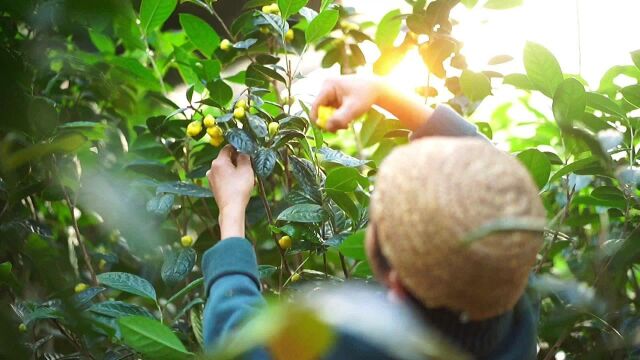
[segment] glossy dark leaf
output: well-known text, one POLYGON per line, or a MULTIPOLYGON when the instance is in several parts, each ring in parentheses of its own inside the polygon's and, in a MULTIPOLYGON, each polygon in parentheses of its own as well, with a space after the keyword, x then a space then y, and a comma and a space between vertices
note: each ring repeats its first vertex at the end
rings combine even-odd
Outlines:
POLYGON ((165 255, 165 259, 161 271, 161 275, 164 282, 170 286, 174 286, 184 280, 189 274, 195 264, 196 258, 196 253, 194 249, 190 248, 185 248, 174 251, 168 251, 165 255))
POLYGON ((298 204, 290 207, 284 210, 278 215, 277 220, 280 221, 287 221, 305 223, 316 223, 325 221, 327 218, 327 214, 323 208, 319 205, 315 204, 298 204))
POLYGON ((256 152, 254 156, 254 168, 258 176, 265 178, 269 176, 272 172, 276 163, 277 155, 275 151, 269 148, 259 148, 256 152))
POLYGON ((251 155, 256 151, 257 145, 253 139, 242 129, 233 128, 225 133, 225 137, 228 143, 235 147, 239 151, 251 155))
POLYGON ((151 283, 143 278, 133 274, 122 272, 109 272, 105 273, 99 274, 97 278, 100 284, 118 290, 143 297, 151 300, 156 301, 156 292, 151 283))
POLYGON ((345 166, 352 167, 359 167, 364 165, 368 163, 368 161, 362 160, 357 159, 342 152, 341 151, 325 147, 324 147, 317 151, 323 156, 323 161, 335 163, 345 166))
POLYGON ((199 198, 209 198, 213 196, 213 195, 209 189, 194 184, 179 181, 175 182, 162 183, 158 186, 156 190, 157 193, 166 193, 199 198))

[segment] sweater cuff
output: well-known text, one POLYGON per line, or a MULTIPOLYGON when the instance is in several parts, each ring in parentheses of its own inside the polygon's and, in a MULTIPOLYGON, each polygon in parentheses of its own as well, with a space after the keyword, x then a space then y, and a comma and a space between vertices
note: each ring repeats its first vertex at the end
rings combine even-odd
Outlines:
POLYGON ((207 295, 211 286, 219 279, 228 275, 238 274, 247 276, 254 282, 259 290, 261 288, 255 251, 249 241, 244 238, 238 237, 232 237, 220 241, 204 253, 202 264, 202 268, 204 276, 204 284, 207 295))
POLYGON ((466 136, 473 137, 481 136, 477 130, 476 126, 468 122, 457 113, 449 107, 444 105, 439 105, 428 120, 421 126, 412 133, 411 140, 413 140, 428 136, 443 136, 462 137, 466 136))

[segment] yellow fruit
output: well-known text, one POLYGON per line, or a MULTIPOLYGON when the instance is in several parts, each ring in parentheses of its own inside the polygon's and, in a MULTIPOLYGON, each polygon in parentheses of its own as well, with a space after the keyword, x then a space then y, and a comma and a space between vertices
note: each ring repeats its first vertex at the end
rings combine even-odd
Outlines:
POLYGON ((318 117, 316 123, 320 128, 325 129, 327 125, 328 121, 333 115, 336 110, 335 108, 328 106, 320 106, 318 109, 318 117))
POLYGON ((292 245, 292 240, 290 236, 286 236, 281 237, 278 241, 279 246, 284 250, 290 249, 292 245))
POLYGON ((278 5, 275 3, 274 3, 270 5, 270 13, 273 14, 280 14, 280 10, 278 5))
POLYGON ((340 26, 344 32, 348 32, 354 30, 358 30, 360 29, 358 24, 344 20, 340 21, 340 26))
POLYGON ((215 119, 212 115, 208 114, 209 115, 206 115, 203 121, 205 127, 210 128, 216 125, 215 119))
POLYGON ((223 39, 220 44, 220 49, 224 51, 228 51, 232 49, 232 43, 227 39, 223 39))
POLYGON ((245 109, 242 107, 237 107, 236 109, 235 107, 233 114, 236 119, 243 119, 245 116, 245 109))
POLYGON ((269 34, 270 32, 270 30, 269 26, 264 25, 259 28, 259 31, 263 34, 269 34))
POLYGON ((186 235, 181 237, 181 245, 186 248, 190 247, 193 245, 193 241, 194 242, 192 237, 188 235, 186 235))
POLYGON ((224 137, 223 136, 219 136, 217 137, 211 137, 210 140, 210 144, 215 147, 219 147, 224 141, 224 137))
POLYGON ((264 5, 261 10, 262 10, 262 12, 269 14, 271 11, 271 5, 264 5))
POLYGON ((291 106, 295 103, 295 97, 291 96, 290 96, 283 98, 284 104, 291 106))
POLYGON ((300 280, 301 278, 300 274, 298 273, 294 273, 291 277, 291 282, 296 282, 300 280))
POLYGON ((187 134, 191 137, 195 137, 199 135, 200 134, 202 130, 202 126, 200 122, 198 121, 192 121, 192 122, 188 124, 187 130, 187 134))
POLYGON ((285 40, 288 42, 290 42, 294 40, 295 36, 294 30, 290 29, 286 32, 285 36, 285 40))
POLYGON ((106 267, 107 263, 105 259, 100 259, 99 264, 98 262, 98 267, 100 271, 104 271, 106 267))
POLYGON ((271 137, 273 137, 278 132, 279 128, 279 123, 275 122, 270 122, 268 126, 268 130, 271 137))
POLYGON ((218 126, 214 126, 207 129, 207 131, 208 135, 212 138, 218 137, 222 137, 223 133, 223 130, 218 126))
POLYGON ((235 105, 235 108, 247 108, 247 104, 245 100, 243 99, 241 99, 237 101, 235 105))
POLYGON ((21 323, 18 328, 19 332, 23 333, 27 331, 27 328, 26 324, 22 323, 21 323))
POLYGON ((80 293, 88 289, 89 287, 87 284, 83 283, 78 283, 74 288, 75 293, 80 293))

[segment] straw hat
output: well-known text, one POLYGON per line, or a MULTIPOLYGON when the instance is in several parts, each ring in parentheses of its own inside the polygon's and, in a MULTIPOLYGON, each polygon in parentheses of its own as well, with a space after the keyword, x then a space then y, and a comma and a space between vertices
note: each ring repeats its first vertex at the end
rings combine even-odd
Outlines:
POLYGON ((545 212, 530 174, 515 158, 496 149, 485 140, 474 138, 434 138, 422 139, 395 149, 380 166, 376 181, 376 188, 372 197, 371 216, 381 250, 405 287, 426 306, 432 308, 443 307, 466 314, 470 320, 482 320, 501 314, 513 308, 523 293, 531 267, 542 244, 542 234, 523 231, 510 231, 494 232, 467 245, 462 241, 470 232, 497 220, 511 218, 529 218, 544 219, 545 212))

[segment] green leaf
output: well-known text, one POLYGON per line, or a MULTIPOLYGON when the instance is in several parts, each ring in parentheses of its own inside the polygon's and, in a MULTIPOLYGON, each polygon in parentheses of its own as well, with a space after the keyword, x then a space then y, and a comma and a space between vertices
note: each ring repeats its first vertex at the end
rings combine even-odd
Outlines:
POLYGON ((203 285, 204 279, 205 278, 201 277, 190 283, 167 300, 168 303, 172 303, 181 297, 201 286, 203 285))
POLYGON ((512 56, 508 55, 499 55, 492 57, 488 62, 489 65, 497 65, 509 62, 513 60, 514 59, 512 56))
POLYGON ((401 28, 403 19, 402 20, 400 9, 394 9, 386 14, 380 21, 376 30, 375 37, 375 41, 379 48, 383 48, 392 47, 394 44, 394 42, 398 36, 401 28))
POLYGON ((619 116, 626 119, 626 114, 614 101, 603 95, 596 93, 590 92, 586 94, 587 106, 593 109, 598 110, 602 112, 607 114, 619 116))
POLYGON ((626 200, 624 193, 616 187, 610 186, 601 186, 596 188, 591 192, 591 196, 595 198, 603 200, 616 201, 625 202, 626 200))
POLYGON ((233 128, 226 132, 225 135, 227 142, 233 146, 240 152, 251 155, 257 150, 257 145, 255 142, 243 129, 233 128))
POLYGON ((350 167, 359 167, 364 165, 368 163, 368 161, 362 160, 357 159, 332 148, 324 147, 317 151, 323 156, 323 161, 330 162, 350 167))
POLYGON ((156 292, 151 283, 143 278, 129 273, 121 272, 110 272, 97 275, 98 282, 108 287, 125 292, 147 298, 156 301, 156 292))
POLYGON ((309 196, 317 202, 320 203, 321 199, 321 195, 318 183, 316 177, 316 170, 313 164, 309 160, 300 158, 293 156, 289 156, 291 171, 293 175, 305 194, 309 196))
POLYGON ((640 69, 640 50, 636 50, 636 51, 631 52, 631 55, 633 63, 635 64, 638 69, 640 69))
POLYGON ((539 189, 542 189, 547 184, 551 170, 551 165, 547 156, 543 153, 536 149, 528 149, 518 154, 517 157, 525 166, 529 171, 539 189))
POLYGON ((205 56, 210 57, 220 44, 220 38, 213 28, 208 23, 196 16, 182 12, 179 16, 179 22, 190 40, 205 56))
POLYGON ((170 328, 155 320, 140 316, 129 316, 118 319, 124 341, 127 345, 139 352, 149 359, 167 360, 184 359, 191 355, 170 328))
POLYGON ((463 93, 472 101, 480 101, 491 94, 491 83, 488 77, 482 73, 476 73, 469 70, 464 70, 460 78, 460 83, 463 93))
POLYGON ((174 203, 175 197, 173 194, 166 194, 162 195, 157 195, 155 196, 147 202, 146 207, 147 211, 156 215, 163 217, 168 215, 174 203))
POLYGON ((358 181, 361 176, 359 172, 354 168, 346 167, 339 167, 329 172, 325 181, 325 189, 340 192, 351 192, 355 191, 358 185, 358 181))
POLYGON ((300 10, 307 4, 308 0, 278 0, 278 6, 280 10, 282 18, 286 20, 292 15, 296 13, 300 10))
POLYGON ((383 139, 388 132, 400 128, 400 124, 399 121, 393 120, 387 120, 384 115, 374 109, 370 109, 366 115, 361 129, 359 133, 360 141, 363 147, 367 148, 376 144, 383 139))
POLYGON ((168 19, 173 12, 177 4, 177 0, 142 0, 140 8, 140 25, 143 36, 159 27, 168 19))
POLYGON ((254 156, 254 168, 258 176, 265 178, 269 176, 272 172, 276 163, 277 155, 275 151, 269 148, 259 148, 256 152, 254 156))
POLYGON ((637 108, 640 108, 640 85, 632 85, 621 89, 621 92, 624 97, 625 100, 637 108))
POLYGON ((329 5, 334 1, 332 0, 322 0, 321 3, 321 5, 319 11, 325 11, 329 5))
POLYGON ((105 301, 100 303, 94 304, 89 307, 89 311, 103 315, 108 317, 117 318, 135 315, 142 316, 150 318, 154 318, 151 312, 149 312, 146 308, 133 304, 126 303, 121 301, 105 301))
POLYGON ((364 244, 365 238, 365 230, 360 230, 355 233, 349 236, 338 246, 338 249, 343 255, 356 260, 367 261, 364 244))
POLYGON ((436 37, 426 45, 420 45, 419 50, 420 54, 424 63, 433 74, 440 78, 445 78, 446 72, 443 65, 444 61, 452 55, 456 49, 456 44, 451 40, 444 37, 436 37))
POLYGON ((527 76, 523 74, 519 74, 515 73, 516 74, 510 74, 505 76, 503 80, 503 84, 511 85, 519 89, 526 90, 535 90, 535 88, 527 76))
POLYGON ((553 99, 553 113, 557 123, 562 128, 571 127, 574 121, 582 118, 586 107, 587 99, 586 93, 583 85, 577 80, 572 78, 568 78, 561 83, 557 90, 553 99))
POLYGON ((570 173, 575 173, 581 170, 592 168, 598 165, 598 160, 593 157, 577 160, 574 162, 565 166, 559 170, 551 177, 550 182, 553 182, 561 178, 561 177, 570 173))
POLYGON ((92 29, 89 29, 89 34, 91 41, 94 45, 101 53, 110 54, 115 54, 115 46, 112 40, 107 36, 103 34, 92 29))
POLYGON ((470 9, 474 7, 475 7, 476 3, 477 5, 478 0, 462 0, 461 3, 465 6, 470 9))
POLYGON ((561 68, 556 58, 551 52, 541 45, 531 42, 527 42, 524 51, 524 63, 528 78, 537 90, 541 91, 542 93, 551 98, 554 96, 557 88, 564 80, 561 68))
POLYGON ((160 184, 157 188, 155 193, 167 193, 199 198, 209 198, 213 196, 213 195, 209 189, 193 184, 180 181, 170 182, 160 184))
POLYGON ((174 286, 184 280, 192 270, 196 260, 196 251, 192 248, 184 248, 177 251, 168 251, 165 255, 164 263, 163 263, 161 271, 161 276, 164 282, 170 286, 174 286))
POLYGON ((308 26, 305 32, 305 35, 307 43, 312 43, 318 40, 326 35, 330 33, 335 26, 339 18, 339 11, 330 9, 332 10, 326 10, 322 12, 311 21, 308 26))
POLYGON ((354 222, 358 220, 360 215, 360 211, 358 207, 349 195, 343 192, 330 190, 327 190, 327 195, 351 218, 354 222))
POLYGON ((499 10, 508 9, 516 7, 522 5, 524 0, 489 0, 484 6, 485 8, 499 10))
POLYGON ((259 138, 265 138, 268 134, 268 129, 266 124, 263 118, 254 114, 247 114, 247 120, 251 129, 255 135, 259 138))
POLYGON ((277 267, 270 265, 259 265, 258 267, 258 271, 260 279, 267 279, 277 271, 277 267))
POLYGON ((218 79, 207 83, 207 88, 210 93, 208 97, 221 107, 228 103, 233 97, 233 91, 230 86, 220 79, 218 79))
POLYGON ((286 221, 306 223, 317 223, 325 221, 327 217, 327 213, 325 211, 320 205, 312 204, 298 204, 290 207, 284 210, 278 215, 277 220, 280 221, 286 221))

